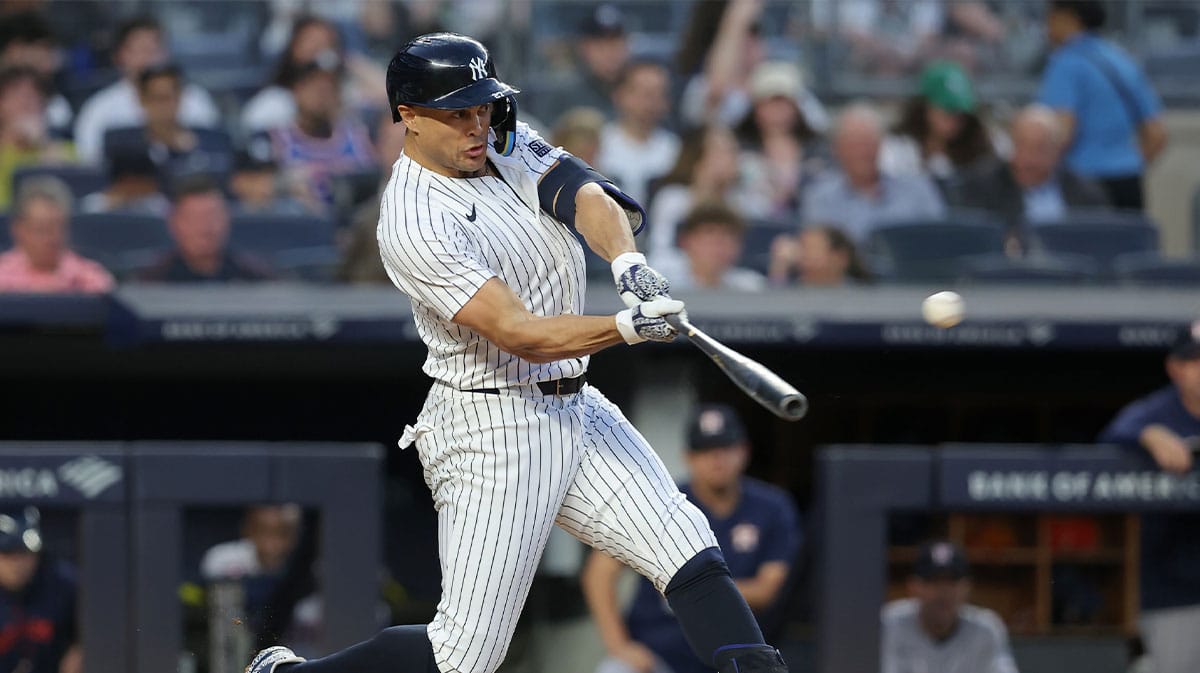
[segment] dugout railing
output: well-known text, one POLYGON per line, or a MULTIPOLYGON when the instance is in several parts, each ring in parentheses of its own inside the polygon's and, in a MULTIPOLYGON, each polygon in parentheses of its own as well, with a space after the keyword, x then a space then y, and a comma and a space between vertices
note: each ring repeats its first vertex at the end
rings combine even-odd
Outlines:
POLYGON ((1124 512, 1200 510, 1200 472, 1174 476, 1160 471, 1144 453, 1108 446, 1021 447, 982 445, 960 445, 940 447, 896 446, 833 446, 824 448, 818 457, 817 516, 819 540, 815 553, 818 591, 815 617, 818 673, 867 672, 880 670, 879 611, 886 593, 887 523, 891 512, 941 511, 946 512, 1124 512))

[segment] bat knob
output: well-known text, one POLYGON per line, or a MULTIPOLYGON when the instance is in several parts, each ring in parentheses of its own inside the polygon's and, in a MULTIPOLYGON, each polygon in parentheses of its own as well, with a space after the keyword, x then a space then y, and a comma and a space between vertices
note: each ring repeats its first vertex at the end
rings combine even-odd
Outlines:
POLYGON ((808 403, 807 398, 802 394, 797 393, 784 396, 779 403, 780 414, 783 418, 793 421, 799 420, 806 415, 808 408, 808 403))

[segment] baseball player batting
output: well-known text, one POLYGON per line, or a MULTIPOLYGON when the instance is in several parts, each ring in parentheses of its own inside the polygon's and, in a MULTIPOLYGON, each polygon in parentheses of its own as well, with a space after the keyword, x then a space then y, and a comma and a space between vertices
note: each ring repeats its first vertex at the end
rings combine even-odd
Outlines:
POLYGON ((676 333, 663 317, 683 312, 684 303, 669 298, 669 283, 636 252, 633 236, 645 220, 642 207, 584 162, 546 143, 517 117, 516 89, 499 80, 488 50, 470 37, 440 32, 418 37, 401 48, 388 67, 387 90, 394 121, 406 124, 407 144, 383 193, 377 237, 390 280, 410 298, 418 331, 429 352, 422 370, 435 380, 419 415, 400 440, 401 447, 415 443, 438 514, 442 596, 431 624, 388 628, 367 641, 321 659, 305 661, 281 645, 261 651, 246 669, 250 673, 494 673, 502 662, 553 524, 632 567, 664 593, 697 656, 724 673, 786 673, 779 651, 765 644, 754 618, 734 584, 705 516, 680 493, 658 456, 616 406, 584 381, 589 355, 612 345, 674 340, 676 333), (618 292, 628 307, 614 316, 584 316, 585 261, 575 230, 612 265, 618 292))

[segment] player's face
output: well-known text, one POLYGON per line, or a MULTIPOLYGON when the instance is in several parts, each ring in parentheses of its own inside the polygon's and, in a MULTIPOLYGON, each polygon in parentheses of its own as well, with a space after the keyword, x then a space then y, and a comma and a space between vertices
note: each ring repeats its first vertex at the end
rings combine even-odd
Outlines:
POLYGON ((421 165, 440 174, 452 177, 475 177, 483 174, 486 165, 488 136, 493 112, 493 103, 468 108, 448 110, 402 106, 401 113, 408 130, 405 147, 405 152, 421 165))
POLYGON ((960 609, 966 603, 971 585, 967 579, 940 578, 927 580, 914 577, 909 584, 910 594, 918 600, 921 620, 926 627, 938 635, 949 633, 956 623, 960 609))
POLYGON ((1171 380, 1180 392, 1181 397, 1190 402, 1200 402, 1200 359, 1185 359, 1170 357, 1167 361, 1167 371, 1171 380))
POLYGON ((713 490, 721 490, 731 487, 743 473, 748 457, 748 452, 744 443, 730 446, 713 448, 688 454, 689 471, 693 482, 713 490))
POLYGON ((282 568, 295 545, 298 527, 298 521, 289 508, 268 506, 258 508, 252 511, 247 520, 246 537, 252 541, 263 569, 272 573, 282 568))
POLYGON ((11 592, 19 591, 28 585, 37 567, 38 556, 32 552, 24 551, 0 552, 0 587, 11 592))

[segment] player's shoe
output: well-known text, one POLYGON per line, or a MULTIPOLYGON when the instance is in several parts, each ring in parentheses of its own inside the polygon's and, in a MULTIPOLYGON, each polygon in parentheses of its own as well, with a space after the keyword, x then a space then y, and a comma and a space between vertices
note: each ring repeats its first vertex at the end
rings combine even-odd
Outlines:
MULTIPOLYGON (((305 659, 297 656, 291 649, 283 646, 273 646, 260 651, 245 669, 245 673, 276 673, 278 667, 285 664, 304 663, 305 659)), ((281 673, 285 669, 279 669, 281 673)))

